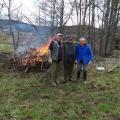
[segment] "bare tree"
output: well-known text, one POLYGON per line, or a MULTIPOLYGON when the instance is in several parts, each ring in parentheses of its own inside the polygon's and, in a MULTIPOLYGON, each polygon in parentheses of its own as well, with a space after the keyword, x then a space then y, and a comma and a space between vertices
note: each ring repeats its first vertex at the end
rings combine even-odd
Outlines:
POLYGON ((83 19, 83 34, 85 34, 85 28, 86 22, 85 24, 87 10, 88 6, 87 2, 89 1, 87 0, 85 0, 84 12, 83 19))

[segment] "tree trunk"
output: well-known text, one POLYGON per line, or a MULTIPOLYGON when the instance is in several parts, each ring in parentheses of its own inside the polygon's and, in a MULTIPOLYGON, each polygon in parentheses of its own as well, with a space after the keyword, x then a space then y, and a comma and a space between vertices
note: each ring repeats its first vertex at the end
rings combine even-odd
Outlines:
POLYGON ((102 43, 102 55, 105 55, 106 53, 106 47, 108 43, 108 34, 109 20, 110 6, 110 0, 105 0, 104 7, 105 11, 105 15, 103 19, 104 19, 104 28, 103 32, 104 30, 103 35, 103 37, 102 40, 103 38, 102 43))
POLYGON ((89 26, 88 31, 89 43, 92 43, 91 34, 91 5, 90 4, 91 0, 89 0, 89 26))
POLYGON ((82 0, 78 1, 80 2, 79 5, 79 12, 80 10, 79 15, 79 20, 78 29, 79 27, 78 32, 78 38, 81 34, 81 20, 82 14, 81 16, 82 10, 81 11, 82 7, 81 9, 82 4, 82 0))
POLYGON ((12 37, 13 43, 14 52, 16 52, 16 46, 14 36, 14 34, 12 30, 12 26, 11 13, 11 4, 12 0, 9 0, 8 12, 9 24, 10 29, 10 33, 12 37))
POLYGON ((54 35, 55 25, 54 27, 55 23, 55 18, 56 6, 56 0, 52 0, 54 1, 51 1, 51 34, 54 35))
POLYGON ((85 6, 83 19, 83 34, 87 33, 85 32, 85 28, 86 24, 85 25, 86 16, 88 5, 87 4, 87 0, 85 2, 85 6))
POLYGON ((61 4, 60 15, 60 26, 59 30, 60 28, 59 32, 62 33, 63 33, 64 27, 63 23, 64 24, 63 22, 65 21, 63 21, 64 17, 64 0, 61 0, 61 4))
POLYGON ((111 54, 111 53, 113 49, 115 35, 117 28, 118 21, 119 15, 118 13, 117 15, 117 11, 119 11, 119 5, 118 7, 119 1, 120 0, 113 1, 115 0, 112 0, 111 7, 110 17, 108 31, 108 44, 106 46, 106 50, 107 54, 111 54))
POLYGON ((92 35, 91 40, 91 45, 93 49, 94 53, 95 51, 95 0, 92 0, 92 15, 91 28, 91 37, 92 35))

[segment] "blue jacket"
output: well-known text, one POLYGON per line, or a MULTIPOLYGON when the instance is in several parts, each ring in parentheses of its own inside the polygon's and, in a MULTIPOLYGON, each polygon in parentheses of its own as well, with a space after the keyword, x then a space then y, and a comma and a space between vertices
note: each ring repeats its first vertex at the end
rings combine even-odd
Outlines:
POLYGON ((93 61, 93 53, 91 49, 90 45, 86 44, 83 46, 82 46, 78 43, 76 46, 76 54, 77 62, 80 63, 81 61, 82 60, 84 64, 88 64, 90 62, 88 61, 93 61))

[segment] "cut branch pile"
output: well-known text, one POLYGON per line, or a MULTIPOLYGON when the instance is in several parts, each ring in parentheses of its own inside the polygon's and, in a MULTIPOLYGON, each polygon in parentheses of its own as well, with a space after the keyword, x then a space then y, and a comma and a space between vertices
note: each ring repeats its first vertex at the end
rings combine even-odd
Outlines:
POLYGON ((34 50, 31 51, 24 56, 20 58, 20 65, 23 66, 29 66, 27 65, 33 66, 38 64, 42 64, 43 62, 47 62, 48 60, 48 54, 43 54, 45 55, 40 54, 37 50, 32 51, 34 50))
POLYGON ((47 66, 47 68, 49 67, 48 58, 48 52, 49 52, 48 48, 51 41, 52 40, 48 40, 48 43, 47 44, 43 44, 36 48, 32 48, 22 56, 18 58, 17 59, 17 63, 19 67, 25 68, 25 72, 27 72, 28 69, 32 67, 32 68, 35 67, 39 67, 39 69, 45 69, 47 66))
POLYGON ((24 56, 17 58, 17 63, 19 68, 24 68, 25 70, 25 72, 27 72, 29 68, 38 67, 40 69, 44 69, 49 67, 48 58, 48 54, 43 54, 43 55, 38 52, 37 49, 32 50, 34 49, 30 50, 32 51, 27 52, 24 56))

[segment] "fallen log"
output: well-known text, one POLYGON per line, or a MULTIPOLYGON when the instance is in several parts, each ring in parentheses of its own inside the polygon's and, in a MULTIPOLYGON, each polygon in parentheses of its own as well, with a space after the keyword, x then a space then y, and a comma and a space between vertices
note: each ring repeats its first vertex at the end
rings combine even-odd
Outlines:
POLYGON ((118 67, 117 65, 113 67, 108 70, 108 73, 113 71, 114 69, 118 67))

